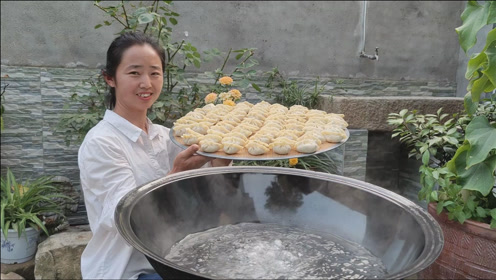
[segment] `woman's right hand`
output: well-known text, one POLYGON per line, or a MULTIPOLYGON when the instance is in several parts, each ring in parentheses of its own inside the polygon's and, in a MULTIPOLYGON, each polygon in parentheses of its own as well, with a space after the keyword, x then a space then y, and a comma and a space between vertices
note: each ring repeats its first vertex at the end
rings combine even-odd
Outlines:
POLYGON ((190 146, 185 150, 180 152, 174 160, 172 170, 168 173, 171 174, 188 170, 200 168, 201 167, 212 159, 201 155, 197 155, 196 153, 199 149, 199 145, 194 144, 190 146))

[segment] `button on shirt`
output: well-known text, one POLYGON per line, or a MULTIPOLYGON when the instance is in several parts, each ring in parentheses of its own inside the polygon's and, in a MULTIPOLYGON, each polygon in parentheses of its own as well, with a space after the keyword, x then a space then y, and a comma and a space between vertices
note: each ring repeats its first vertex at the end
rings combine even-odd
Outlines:
POLYGON ((165 176, 171 170, 173 160, 182 149, 174 144, 169 137, 169 129, 163 126, 153 124, 147 118, 148 134, 122 117, 112 111, 107 110, 102 121, 89 131, 79 149, 78 159, 81 181, 89 223, 93 235, 81 257, 81 269, 83 279, 136 279, 140 273, 154 273, 153 269, 143 254, 127 244, 125 240, 119 234, 114 221, 114 211, 120 199, 127 193, 136 187, 165 176))

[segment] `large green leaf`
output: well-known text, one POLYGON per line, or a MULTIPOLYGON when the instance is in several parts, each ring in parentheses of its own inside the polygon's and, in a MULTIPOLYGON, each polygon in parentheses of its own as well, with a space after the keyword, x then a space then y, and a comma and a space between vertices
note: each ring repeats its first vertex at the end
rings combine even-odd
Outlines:
POLYGON ((467 169, 460 173, 457 182, 465 189, 479 191, 482 195, 487 196, 490 192, 494 186, 495 178, 493 174, 496 167, 496 155, 493 155, 482 162, 475 165, 467 169))
POLYGON ((468 61, 467 68, 465 75, 466 80, 467 79, 471 79, 471 78, 475 72, 476 71, 483 67, 485 62, 487 62, 488 58, 486 52, 485 52, 491 45, 493 49, 494 48, 494 44, 493 44, 496 40, 496 29, 493 29, 493 30, 489 32, 487 37, 485 46, 484 47, 479 54, 476 54, 468 61))
POLYGON ((494 29, 490 32, 493 33, 493 40, 485 51, 484 51, 486 55, 487 59, 487 67, 481 71, 482 73, 486 75, 493 85, 496 85, 496 29, 494 29))
POLYGON ((494 9, 496 9, 496 3, 492 1, 485 1, 484 7, 476 2, 478 1, 468 1, 467 5, 461 16, 463 22, 462 26, 456 28, 456 32, 458 33, 460 46, 466 52, 476 44, 477 38, 477 34, 479 30, 483 27, 488 24, 494 23, 496 19, 494 17, 495 14, 494 9))
POLYGON ((486 159, 488 155, 491 150, 496 149, 496 128, 490 125, 486 117, 482 116, 477 116, 470 122, 466 129, 466 139, 470 144, 470 149, 468 150, 467 167, 468 168, 472 167, 471 166, 481 162, 486 159))
POLYGON ((467 152, 470 148, 470 144, 466 141, 465 140, 464 144, 457 149, 455 154, 451 160, 447 163, 447 166, 450 172, 457 174, 458 174, 464 171, 466 166, 466 156, 467 152))
POLYGON ((470 91, 465 95, 464 100, 464 107, 466 111, 469 115, 473 115, 476 111, 478 106, 478 103, 477 102, 473 102, 472 99, 471 93, 470 91))

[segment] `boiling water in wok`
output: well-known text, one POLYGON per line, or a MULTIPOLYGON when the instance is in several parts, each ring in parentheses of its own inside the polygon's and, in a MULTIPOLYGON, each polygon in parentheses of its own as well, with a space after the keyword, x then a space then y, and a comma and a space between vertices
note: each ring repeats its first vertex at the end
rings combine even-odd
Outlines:
POLYGON ((225 279, 230 278, 350 278, 354 277, 402 279, 423 269, 433 262, 442 250, 443 239, 441 230, 433 218, 424 210, 405 198, 376 186, 349 178, 317 172, 289 168, 255 167, 219 167, 183 172, 154 181, 129 193, 120 201, 116 211, 116 223, 121 234, 127 242, 145 255, 155 269, 164 279, 193 278, 225 279), (189 244, 190 250, 182 249, 182 254, 191 254, 191 259, 177 259, 174 250, 178 249, 182 239, 182 245, 189 244), (264 265, 257 269, 250 269, 251 276, 246 276, 249 265, 264 265), (236 262, 246 265, 236 267, 231 264, 236 262), (218 241, 210 236, 221 237, 218 241))
POLYGON ((379 278, 386 274, 386 270, 380 259, 376 257, 360 245, 329 234, 272 224, 246 223, 222 226, 202 232, 189 235, 172 247, 170 252, 165 258, 183 267, 202 274, 227 279, 323 279, 333 278, 360 279, 368 279, 379 278))

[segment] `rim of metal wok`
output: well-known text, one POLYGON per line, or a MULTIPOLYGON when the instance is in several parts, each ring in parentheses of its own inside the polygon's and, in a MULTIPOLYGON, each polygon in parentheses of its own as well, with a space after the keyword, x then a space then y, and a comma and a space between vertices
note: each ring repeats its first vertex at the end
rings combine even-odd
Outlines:
MULTIPOLYGON (((216 158, 236 160, 264 161, 267 160, 278 160, 296 158, 306 157, 308 156, 315 155, 327 152, 333 150, 346 143, 350 137, 350 133, 348 129, 345 129, 346 138, 342 142, 336 143, 332 146, 328 148, 320 150, 316 152, 312 153, 302 153, 287 155, 280 155, 272 157, 263 155, 259 156, 251 156, 247 157, 243 156, 224 154, 226 155, 221 155, 214 153, 210 153, 199 151, 196 152, 197 154, 202 155, 207 157, 216 158)), ((188 146, 181 144, 175 137, 173 133, 173 128, 170 128, 169 135, 172 142, 184 150, 188 148, 188 146)))
POLYGON ((220 279, 220 278, 204 275, 185 268, 167 260, 163 257, 156 254, 145 247, 132 230, 130 220, 130 215, 138 200, 145 195, 161 186, 186 179, 208 175, 236 173, 262 173, 278 175, 295 175, 334 182, 344 184, 351 187, 363 190, 376 195, 394 204, 412 214, 421 227, 425 235, 425 245, 422 252, 414 263, 401 271, 393 274, 385 275, 388 279, 401 279, 407 277, 423 270, 436 260, 443 248, 444 240, 442 231, 436 220, 425 210, 411 201, 391 191, 363 181, 338 175, 300 169, 294 169, 279 167, 251 166, 230 166, 228 167, 220 167, 204 168, 176 173, 153 181, 143 185, 127 193, 118 203, 114 216, 118 231, 128 244, 132 246, 142 253, 158 262, 178 270, 203 278, 220 279))

